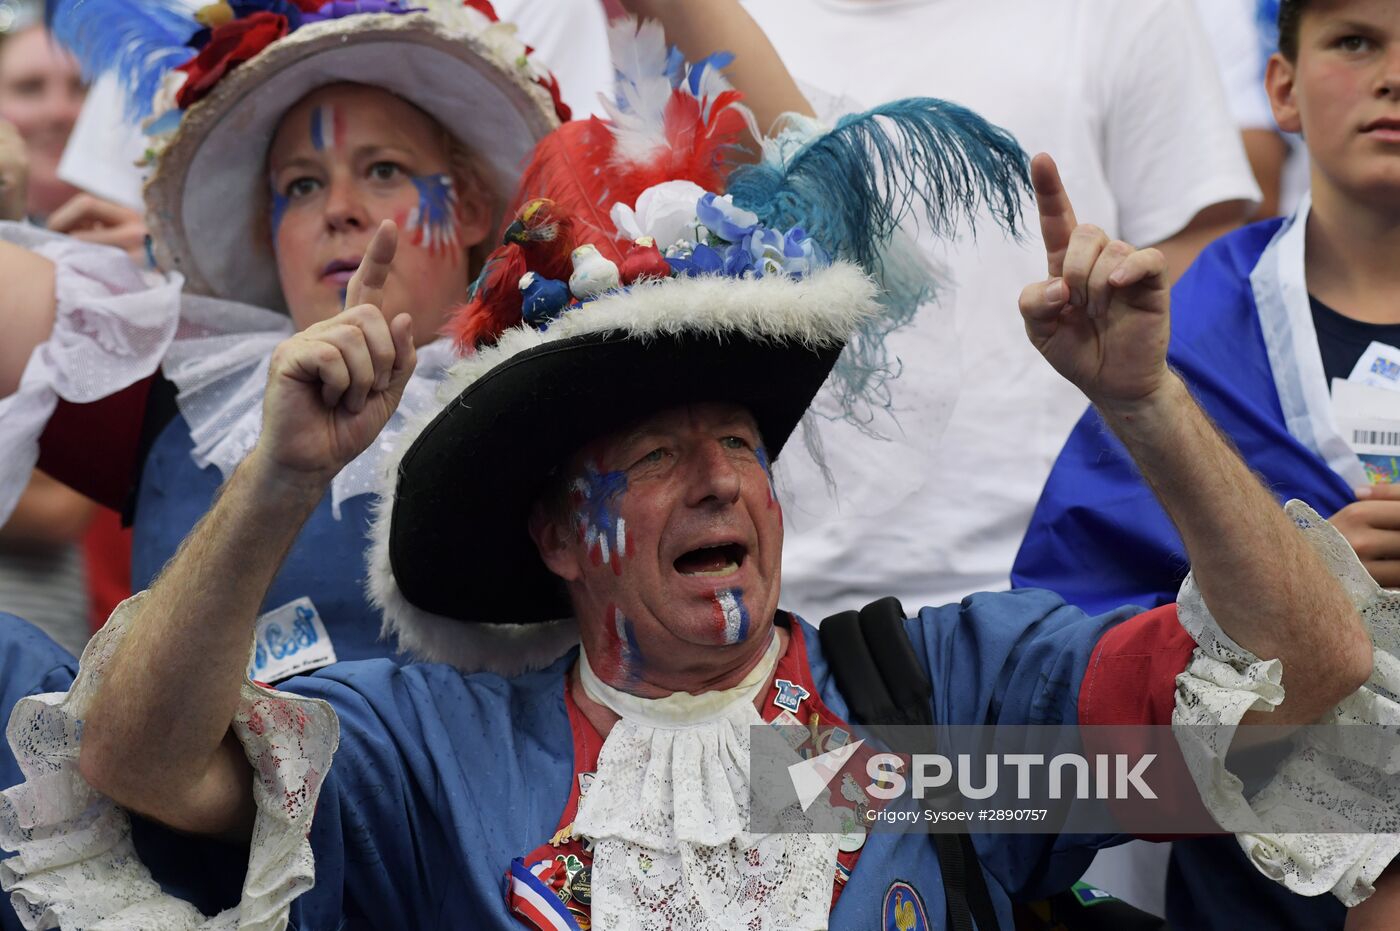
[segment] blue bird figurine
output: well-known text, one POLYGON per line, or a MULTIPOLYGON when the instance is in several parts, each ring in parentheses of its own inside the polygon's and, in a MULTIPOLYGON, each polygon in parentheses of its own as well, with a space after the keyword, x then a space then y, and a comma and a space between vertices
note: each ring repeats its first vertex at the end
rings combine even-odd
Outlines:
POLYGON ((522 294, 522 312, 525 322, 538 329, 543 329, 560 314, 569 303, 571 298, 569 287, 565 282, 542 277, 533 272, 526 272, 519 281, 519 288, 522 294))

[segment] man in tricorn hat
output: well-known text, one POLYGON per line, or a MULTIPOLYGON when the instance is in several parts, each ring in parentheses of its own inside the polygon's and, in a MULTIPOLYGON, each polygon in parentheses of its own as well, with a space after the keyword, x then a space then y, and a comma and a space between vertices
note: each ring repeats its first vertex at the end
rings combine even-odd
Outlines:
MULTIPOLYGON (((374 530, 370 584, 400 642, 450 665, 342 664, 272 692, 245 680, 251 623, 284 551, 338 469, 357 455, 392 413, 415 360, 407 321, 359 312, 293 337, 274 355, 260 441, 155 586, 122 607, 93 644, 71 694, 22 703, 10 728, 30 781, 0 799, 0 842, 19 846, 4 883, 33 924, 65 914, 194 927, 200 919, 162 896, 133 856, 126 815, 105 797, 181 831, 250 844, 239 926, 379 927, 702 928, 928 928, 966 921, 967 901, 947 901, 934 846, 922 835, 756 834, 748 823, 749 725, 794 719, 811 728, 817 752, 847 740, 847 704, 812 628, 779 609, 783 521, 769 469, 851 336, 877 308, 870 246, 789 219, 806 190, 838 203, 863 175, 846 173, 844 186, 811 184, 818 164, 849 159, 859 120, 781 155, 775 177, 729 174, 724 197, 679 180, 652 185, 609 216, 630 243, 608 237, 575 254, 569 283, 552 273, 557 257, 515 253, 530 237, 518 231, 497 259, 522 258, 520 326, 469 326, 478 346, 453 371, 446 408, 411 431, 374 530)), ((1286 516, 1232 453, 1165 364, 1169 304, 1162 257, 1078 224, 1052 161, 1032 164, 1051 277, 1026 287, 1020 304, 1030 338, 1059 372, 1082 389, 1127 446, 1183 532, 1195 572, 1178 608, 1087 617, 1044 591, 978 595, 905 621, 918 660, 933 682, 937 723, 1307 724, 1348 701, 1372 679, 1374 652, 1364 616, 1385 598, 1372 590, 1358 606, 1311 541, 1325 534, 1304 511, 1286 516)), ((1105 837, 991 836, 978 849, 994 921, 1009 928, 1012 898, 1069 885, 1105 837)), ((1396 851, 1349 835, 1325 849, 1261 847, 1255 857, 1294 887, 1359 903, 1396 851)), ((910 140, 935 124, 967 145, 985 178, 1004 138, 956 107, 914 100, 881 111, 910 140)), ((393 225, 383 225, 348 291, 348 305, 375 306, 394 250, 393 225)), ((1186 746, 1182 753, 1217 779, 1202 795, 1213 814, 1246 804, 1217 747, 1186 746)), ((524 208, 525 227, 560 203, 524 208)), ((596 141, 584 124, 564 144, 596 141)))

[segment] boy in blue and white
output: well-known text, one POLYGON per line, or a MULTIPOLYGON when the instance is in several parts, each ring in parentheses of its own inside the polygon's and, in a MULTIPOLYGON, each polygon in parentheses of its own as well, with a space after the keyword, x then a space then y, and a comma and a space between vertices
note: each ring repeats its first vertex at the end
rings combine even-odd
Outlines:
MULTIPOLYGON (((1284 131, 1302 132, 1311 156, 1312 194, 1291 218, 1248 226, 1209 247, 1173 290, 1174 319, 1170 359, 1212 418, 1279 499, 1306 498, 1346 536, 1380 585, 1400 586, 1400 484, 1371 483, 1340 404, 1356 390, 1346 379, 1383 383, 1388 359, 1400 358, 1400 117, 1400 7, 1385 0, 1286 0, 1280 7, 1280 51, 1269 63, 1267 83, 1275 117, 1284 131)), ((1180 538, 1125 454, 1091 410, 1072 434, 1048 482, 1013 571, 1014 584, 1049 587, 1089 612, 1130 602, 1149 607, 1171 601, 1190 564, 1180 538)), ((1284 928, 1341 927, 1344 912, 1333 904, 1289 898, 1270 883, 1251 884, 1236 845, 1226 839, 1184 845, 1174 858, 1168 918, 1186 928, 1239 927, 1241 922, 1284 928), (1222 863, 1235 863, 1241 884, 1220 884, 1222 863)), ((1396 394, 1389 417, 1400 417, 1400 394, 1396 394)))

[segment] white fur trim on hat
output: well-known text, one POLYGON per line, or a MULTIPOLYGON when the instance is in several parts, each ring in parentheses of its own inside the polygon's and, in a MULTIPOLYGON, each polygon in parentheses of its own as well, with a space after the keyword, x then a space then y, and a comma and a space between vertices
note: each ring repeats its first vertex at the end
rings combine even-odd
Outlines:
MULTIPOLYGON (((442 406, 451 402, 475 381, 518 354, 538 346, 588 334, 617 331, 645 341, 684 333, 788 342, 814 347, 840 345, 868 315, 878 312, 876 286, 857 265, 841 261, 799 280, 774 275, 753 280, 707 276, 642 282, 568 312, 543 332, 523 326, 508 330, 494 346, 481 349, 453 366, 438 393, 442 406)), ((420 659, 448 663, 468 672, 489 670, 508 676, 547 665, 577 643, 578 631, 573 618, 540 624, 470 624, 423 611, 406 599, 395 582, 389 559, 389 536, 399 462, 441 409, 428 410, 401 432, 396 449, 389 455, 370 531, 366 587, 372 602, 383 611, 383 635, 397 637, 400 647, 420 659)))

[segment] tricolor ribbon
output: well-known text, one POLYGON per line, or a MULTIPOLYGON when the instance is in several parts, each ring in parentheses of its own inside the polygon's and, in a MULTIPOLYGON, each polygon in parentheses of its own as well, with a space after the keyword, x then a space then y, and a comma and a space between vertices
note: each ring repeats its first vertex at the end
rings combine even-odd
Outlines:
POLYGON ((551 888, 540 877, 534 870, 542 872, 549 870, 554 865, 546 861, 538 864, 532 869, 526 867, 522 858, 514 858, 507 876, 507 900, 511 910, 541 931, 580 931, 579 926, 572 915, 551 888))

